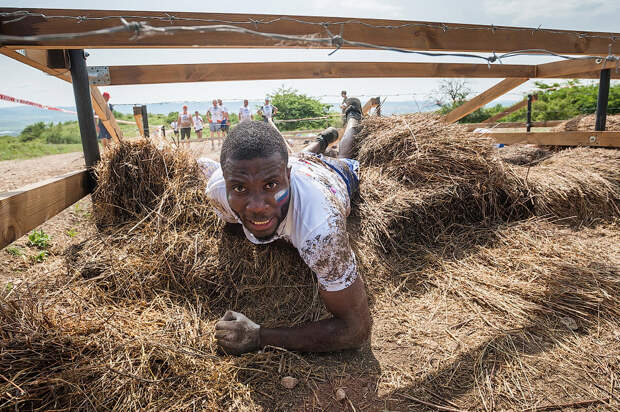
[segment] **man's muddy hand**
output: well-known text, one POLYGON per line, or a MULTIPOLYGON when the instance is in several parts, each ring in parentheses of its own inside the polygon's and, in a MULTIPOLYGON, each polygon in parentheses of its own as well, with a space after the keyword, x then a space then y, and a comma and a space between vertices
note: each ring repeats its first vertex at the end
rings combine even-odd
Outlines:
POLYGON ((215 324, 215 336, 217 343, 226 353, 233 354, 241 354, 259 349, 260 345, 260 326, 242 314, 234 311, 228 310, 222 318, 215 324))

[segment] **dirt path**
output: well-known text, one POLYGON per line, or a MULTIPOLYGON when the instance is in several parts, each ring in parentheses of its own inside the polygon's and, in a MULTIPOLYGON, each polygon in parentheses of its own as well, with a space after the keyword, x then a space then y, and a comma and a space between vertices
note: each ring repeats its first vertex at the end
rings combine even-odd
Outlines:
POLYGON ((84 160, 83 153, 78 152, 68 153, 52 155, 23 160, 9 160, 0 162, 0 192, 11 190, 23 186, 34 183, 84 167, 84 160))

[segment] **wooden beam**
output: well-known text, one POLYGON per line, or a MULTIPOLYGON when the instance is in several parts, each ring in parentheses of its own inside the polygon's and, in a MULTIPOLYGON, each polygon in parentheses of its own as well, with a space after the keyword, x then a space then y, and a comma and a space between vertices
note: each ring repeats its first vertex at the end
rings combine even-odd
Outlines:
MULTIPOLYGON (((490 123, 484 122, 482 123, 464 123, 463 126, 466 127, 467 131, 472 131, 478 128, 498 129, 507 128, 515 128, 526 127, 526 122, 510 122, 490 123)), ((532 122, 532 127, 553 127, 562 124, 567 120, 553 120, 551 121, 544 121, 532 122)))
POLYGON ((90 193, 88 185, 88 174, 86 170, 79 170, 18 189, 0 194, 0 250, 6 246, 46 221, 90 193))
POLYGON ((536 78, 556 78, 559 76, 578 76, 583 73, 596 72, 608 68, 615 68, 615 62, 612 62, 605 60, 598 62, 594 59, 580 59, 576 60, 565 60, 549 63, 536 65, 536 78))
POLYGON ((492 101, 529 80, 528 78, 516 78, 512 79, 505 79, 497 84, 451 111, 445 117, 446 122, 453 123, 473 112, 479 108, 492 101))
MULTIPOLYGON (((328 28, 334 33, 342 31, 343 38, 353 41, 418 50, 489 52, 503 52, 525 49, 544 49, 563 54, 596 54, 607 55, 609 43, 612 47, 611 53, 620 55, 620 42, 612 42, 612 37, 619 38, 620 33, 593 32, 435 22, 312 16, 217 13, 56 9, 1 8, 0 12, 7 13, 26 11, 36 15, 22 19, 18 22, 3 24, 2 34, 19 36, 82 32, 96 30, 120 25, 120 16, 137 16, 126 18, 130 22, 143 21, 153 26, 190 26, 216 24, 220 21, 258 31, 281 34, 328 37, 323 23, 329 24, 328 28), (44 14, 48 16, 72 16, 77 19, 40 17, 35 14, 44 14), (76 20, 81 16, 99 18, 76 20)), ((158 33, 132 40, 133 34, 127 32, 70 39, 33 42, 11 42, 13 48, 37 47, 42 48, 126 48, 225 47, 250 48, 258 47, 307 48, 307 44, 238 33, 224 32, 211 32, 204 34, 194 32, 178 32, 172 35, 158 33)), ((312 47, 333 48, 331 44, 313 44, 312 47)), ((343 48, 362 48, 344 44, 343 48)))
POLYGON ((123 137, 122 131, 118 125, 114 116, 98 87, 90 84, 91 98, 93 102, 93 108, 98 117, 101 119, 104 126, 108 131, 112 137, 113 140, 117 142, 123 137))
POLYGON ((252 63, 227 63, 156 65, 141 65, 109 66, 111 85, 149 84, 164 83, 222 81, 322 78, 408 78, 417 77, 440 78, 462 77, 467 78, 485 78, 534 77, 535 65, 499 65, 448 63, 375 62, 254 62, 252 63))
MULTIPOLYGON (((6 47, 0 47, 0 53, 53 76, 71 83, 71 77, 67 69, 56 69, 48 67, 47 54, 45 50, 40 50, 26 49, 24 54, 19 53, 6 47)), ((97 86, 91 85, 91 96, 93 108, 98 117, 101 119, 104 125, 114 140, 117 141, 122 137, 122 133, 116 122, 114 117, 97 86)))
MULTIPOLYGON (((522 108, 527 106, 527 98, 522 101, 517 103, 512 106, 509 107, 503 111, 491 117, 484 122, 490 123, 494 123, 497 122, 501 119, 510 114, 522 108)), ((533 97, 533 101, 537 101, 537 97, 535 94, 533 97)))
POLYGON ((616 147, 620 147, 620 132, 569 131, 559 131, 555 132, 540 132, 492 133, 486 135, 491 137, 499 143, 508 144, 530 144, 547 145, 570 146, 616 147))

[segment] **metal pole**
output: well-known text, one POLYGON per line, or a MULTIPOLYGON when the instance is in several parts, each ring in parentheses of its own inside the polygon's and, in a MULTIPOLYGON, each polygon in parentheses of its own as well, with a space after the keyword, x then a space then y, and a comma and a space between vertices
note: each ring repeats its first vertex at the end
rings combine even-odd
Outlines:
POLYGON ((533 99, 531 94, 530 93, 527 97, 527 109, 526 128, 526 132, 530 132, 532 124, 532 118, 531 120, 532 110, 532 103, 533 99))
POLYGON ((86 58, 83 50, 79 49, 73 49, 68 51, 71 66, 70 69, 80 132, 85 161, 86 166, 89 168, 93 167, 100 159, 100 155, 94 118, 87 70, 86 65, 86 58))
POLYGON ((606 118, 608 106, 609 93, 610 85, 610 74, 611 69, 605 69, 601 71, 600 76, 596 114, 595 131, 605 131, 606 127, 606 118))
POLYGON ((148 120, 147 107, 146 105, 142 105, 141 108, 142 119, 143 123, 144 135, 145 138, 149 138, 150 136, 148 120))

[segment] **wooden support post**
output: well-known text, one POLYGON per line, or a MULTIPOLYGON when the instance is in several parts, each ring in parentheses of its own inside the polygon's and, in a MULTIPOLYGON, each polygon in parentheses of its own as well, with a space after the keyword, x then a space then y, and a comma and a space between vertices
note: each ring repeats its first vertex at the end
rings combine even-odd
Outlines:
POLYGON ((453 123, 461 119, 479 108, 501 96, 529 80, 528 78, 512 78, 508 79, 505 79, 484 92, 451 111, 445 117, 446 122, 453 123))
POLYGON ((147 106, 142 104, 141 108, 141 112, 143 125, 143 129, 144 137, 148 139, 149 137, 150 139, 150 132, 148 120, 147 106))
POLYGON ((531 94, 528 94, 527 98, 527 102, 526 123, 526 131, 529 132, 531 131, 532 121, 532 106, 533 98, 531 94))
POLYGON ((610 84, 610 69, 606 69, 601 71, 600 75, 598 95, 596 111, 595 131, 604 131, 606 128, 606 119, 608 104, 610 84))
POLYGON ((144 124, 142 118, 142 107, 139 105, 134 105, 133 108, 134 118, 139 131, 139 133, 141 137, 145 137, 144 132, 144 124))
POLYGON ((86 167, 91 168, 100 160, 99 148, 90 94, 90 89, 85 59, 84 51, 79 49, 68 51, 71 64, 71 75, 79 126, 86 167))

